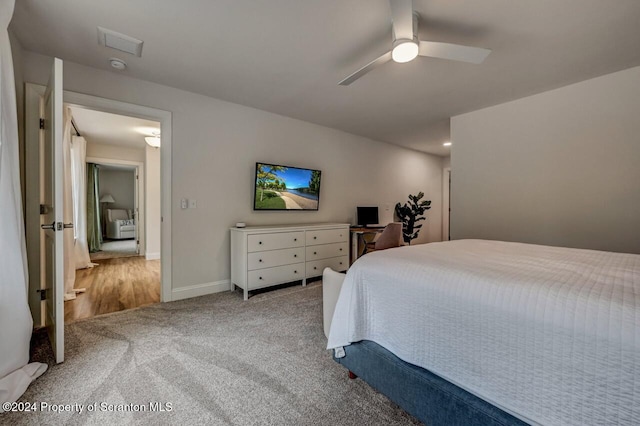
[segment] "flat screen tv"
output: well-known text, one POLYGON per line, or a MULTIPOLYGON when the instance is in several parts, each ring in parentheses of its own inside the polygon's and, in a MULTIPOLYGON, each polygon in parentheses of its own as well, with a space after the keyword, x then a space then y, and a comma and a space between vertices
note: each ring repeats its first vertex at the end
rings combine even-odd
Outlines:
POLYGON ((256 163, 254 202, 254 210, 306 210, 317 211, 319 206, 319 198, 321 178, 321 171, 301 168, 263 163, 256 163))

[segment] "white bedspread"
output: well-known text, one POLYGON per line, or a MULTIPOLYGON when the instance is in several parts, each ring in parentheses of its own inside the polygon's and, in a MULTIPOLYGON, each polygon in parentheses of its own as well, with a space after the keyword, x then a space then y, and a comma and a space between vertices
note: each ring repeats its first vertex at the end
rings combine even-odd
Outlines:
POLYGON ((640 255, 636 255, 480 240, 460 240, 372 252, 359 259, 348 272, 334 314, 327 348, 332 349, 362 340, 373 340, 407 362, 423 367, 530 423, 549 425, 590 425, 601 424, 640 425, 640 255))

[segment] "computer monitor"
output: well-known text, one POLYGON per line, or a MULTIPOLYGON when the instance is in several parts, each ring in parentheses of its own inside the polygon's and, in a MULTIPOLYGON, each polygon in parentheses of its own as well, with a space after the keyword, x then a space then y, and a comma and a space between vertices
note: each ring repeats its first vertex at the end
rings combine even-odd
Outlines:
POLYGON ((357 207, 357 224, 361 226, 365 226, 369 225, 378 224, 379 222, 378 211, 378 207, 357 207))

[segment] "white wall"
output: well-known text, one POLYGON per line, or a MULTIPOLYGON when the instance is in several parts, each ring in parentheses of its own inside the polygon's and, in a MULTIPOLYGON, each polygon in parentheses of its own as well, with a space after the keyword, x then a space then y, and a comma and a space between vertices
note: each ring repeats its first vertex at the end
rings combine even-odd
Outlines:
POLYGON ((109 209, 120 209, 133 210, 135 201, 134 197, 135 191, 135 172, 131 170, 106 170, 100 166, 99 171, 99 180, 100 198, 109 193, 116 201, 105 206, 109 209))
POLYGON ((450 156, 448 157, 444 157, 443 160, 443 169, 448 168, 451 166, 451 158, 450 156))
POLYGON ((94 143, 85 137, 87 140, 87 157, 91 157, 105 159, 111 159, 131 161, 141 162, 145 162, 145 153, 144 149, 132 148, 111 145, 94 143))
POLYGON ((451 229, 453 238, 484 238, 636 253, 640 253, 640 86, 640 66, 515 101, 452 118, 452 206, 451 229))
POLYGON ((146 217, 145 225, 146 245, 146 251, 145 255, 147 259, 159 259, 161 254, 161 166, 160 149, 147 146, 145 150, 145 195, 146 217))
MULTIPOLYGON (((192 93, 127 77, 123 74, 98 70, 65 61, 64 87, 69 90, 172 111, 173 142, 172 147, 173 180, 172 185, 172 265, 174 289, 228 280, 230 276, 229 227, 239 221, 256 224, 306 223, 328 221, 354 222, 356 205, 377 205, 391 208, 380 220, 390 220, 395 202, 406 202, 408 194, 423 191, 433 203, 419 241, 439 241, 441 236, 442 159, 324 127, 192 93), (253 212, 252 207, 253 176, 256 161, 270 162, 323 170, 319 212, 253 212), (198 208, 184 210, 180 208, 180 198, 196 199, 198 208)), ((52 58, 25 51, 24 66, 27 81, 46 83, 52 58)))

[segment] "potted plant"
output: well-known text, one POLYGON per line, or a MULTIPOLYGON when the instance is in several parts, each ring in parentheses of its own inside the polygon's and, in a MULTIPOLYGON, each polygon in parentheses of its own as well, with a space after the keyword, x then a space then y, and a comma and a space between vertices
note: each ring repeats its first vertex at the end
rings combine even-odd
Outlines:
POLYGON ((424 192, 419 192, 419 195, 408 195, 409 202, 404 204, 396 203, 395 210, 396 215, 403 225, 403 238, 404 242, 410 245, 412 240, 418 237, 419 231, 423 224, 417 222, 427 220, 424 216, 425 211, 431 208, 430 206, 431 202, 430 200, 421 200, 424 196, 424 192))

